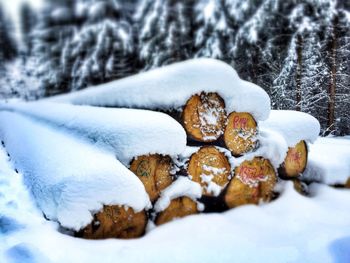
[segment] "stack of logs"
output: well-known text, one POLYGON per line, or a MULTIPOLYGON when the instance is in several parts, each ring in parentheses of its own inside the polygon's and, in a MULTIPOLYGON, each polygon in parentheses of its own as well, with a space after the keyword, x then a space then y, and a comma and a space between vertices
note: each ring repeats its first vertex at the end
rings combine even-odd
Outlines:
MULTIPOLYGON (((130 208, 126 208, 119 206, 105 206, 103 210, 96 214, 92 223, 76 235, 87 239, 116 238, 134 238, 143 235, 148 221, 153 221, 155 225, 161 225, 174 219, 193 214, 199 213, 197 202, 204 203, 204 212, 218 212, 246 204, 257 204, 262 201, 267 202, 274 198, 274 188, 277 181, 277 176, 275 170, 270 161, 260 156, 250 159, 243 159, 246 153, 255 151, 259 147, 257 122, 249 112, 226 112, 224 100, 216 93, 202 93, 190 97, 180 113, 171 112, 171 116, 177 119, 183 126, 187 133, 189 147, 196 146, 194 153, 183 162, 174 162, 169 156, 153 155, 135 157, 130 164, 130 170, 134 172, 143 183, 153 205, 160 196, 161 191, 168 187, 180 176, 186 176, 202 186, 202 198, 198 200, 193 200, 185 196, 174 199, 166 209, 158 214, 153 211, 143 211, 136 213, 130 208), (231 157, 242 157, 240 164, 234 167, 230 161, 231 157), (179 168, 178 163, 182 163, 179 168)), ((278 170, 280 177, 284 179, 295 179, 305 170, 307 159, 307 144, 302 140, 294 148, 289 148, 286 159, 278 170)), ((296 179, 295 183, 297 187, 299 183, 296 179)))

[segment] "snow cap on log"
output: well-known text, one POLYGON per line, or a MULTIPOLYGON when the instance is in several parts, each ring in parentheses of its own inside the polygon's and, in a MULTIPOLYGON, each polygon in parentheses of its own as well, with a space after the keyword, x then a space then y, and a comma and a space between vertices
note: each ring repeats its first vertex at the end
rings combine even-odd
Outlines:
POLYGON ((270 99, 266 92, 258 86, 252 83, 242 80, 231 66, 221 61, 207 58, 198 58, 176 63, 152 70, 119 80, 89 88, 77 92, 50 98, 49 100, 53 101, 77 104, 84 104, 98 106, 137 108, 167 110, 180 109, 192 95, 204 92, 216 92, 224 99, 227 112, 247 112, 252 114, 256 121, 267 119, 270 109, 270 99))
POLYGON ((40 102, 24 103, 2 104, 0 108, 21 113, 72 131, 81 135, 106 149, 113 151, 119 161, 126 165, 128 165, 132 159, 137 156, 152 154, 161 154, 175 156, 183 152, 186 146, 186 133, 181 125, 169 116, 163 113, 142 110, 103 108, 87 106, 78 106, 58 103, 40 102))
POLYGON ((274 130, 282 135, 286 141, 289 147, 293 147, 302 140, 312 143, 316 140, 320 132, 320 125, 317 119, 310 115, 306 113, 296 111, 286 110, 272 110, 268 119, 260 123, 261 128, 274 130))
POLYGON ((15 168, 23 174, 26 185, 32 192, 36 202, 47 218, 60 222, 63 227, 78 230, 90 223, 93 218, 92 214, 102 209, 103 205, 125 205, 131 207, 137 212, 149 207, 150 201, 144 187, 139 179, 116 159, 113 154, 102 150, 75 137, 68 133, 56 131, 44 125, 15 113, 0 112, 0 137, 4 141, 6 149, 10 155, 15 168))
POLYGON ((174 182, 168 187, 162 191, 160 198, 157 201, 154 206, 154 210, 157 212, 160 212, 164 210, 169 206, 171 201, 177 198, 185 196, 195 201, 201 197, 202 195, 202 190, 201 186, 197 183, 192 181, 188 178, 183 176, 181 176, 174 182))

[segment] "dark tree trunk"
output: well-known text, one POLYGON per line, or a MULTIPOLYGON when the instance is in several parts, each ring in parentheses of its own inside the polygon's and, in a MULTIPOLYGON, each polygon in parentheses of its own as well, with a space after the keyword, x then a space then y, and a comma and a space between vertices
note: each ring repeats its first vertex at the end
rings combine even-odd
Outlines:
POLYGON ((297 40, 297 44, 296 48, 297 54, 297 63, 296 82, 296 111, 301 111, 302 90, 301 88, 302 72, 302 53, 303 39, 301 35, 299 34, 298 33, 297 40))
POLYGON ((333 21, 332 30, 333 30, 331 39, 330 48, 331 59, 330 64, 331 62, 331 80, 328 91, 329 98, 328 105, 328 129, 330 134, 335 129, 334 125, 335 121, 335 102, 336 90, 336 86, 337 62, 337 36, 338 18, 336 15, 333 21))

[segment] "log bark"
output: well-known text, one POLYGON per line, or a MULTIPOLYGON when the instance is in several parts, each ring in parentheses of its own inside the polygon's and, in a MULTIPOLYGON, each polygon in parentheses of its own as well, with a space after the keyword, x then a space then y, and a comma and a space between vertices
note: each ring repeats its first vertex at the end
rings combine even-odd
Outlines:
POLYGON ((187 170, 188 174, 192 180, 198 183, 202 186, 203 191, 203 195, 208 196, 219 195, 223 188, 226 186, 230 179, 231 175, 231 167, 227 157, 214 146, 203 146, 195 153, 191 156, 189 161, 187 170), (218 194, 217 192, 218 188, 219 190, 218 194))
POLYGON ((228 116, 228 120, 224 135, 224 141, 227 148, 231 151, 234 156, 240 156, 247 152, 252 150, 256 147, 257 143, 256 139, 257 131, 257 124, 255 120, 251 114, 244 112, 233 112, 228 116))
POLYGON ((189 215, 196 214, 198 213, 197 204, 196 202, 191 199, 187 197, 181 197, 171 201, 170 205, 163 211, 158 214, 156 218, 155 223, 157 225, 161 225, 165 223, 169 222, 177 218, 181 218, 189 215))
POLYGON ((135 213, 132 208, 125 209, 124 207, 116 205, 111 206, 104 206, 103 210, 94 215, 93 221, 86 227, 75 235, 78 237, 81 237, 87 239, 95 239, 118 238, 127 239, 140 237, 144 234, 147 222, 147 217, 145 211, 135 213))
POLYGON ((182 122, 185 129, 189 137, 194 140, 202 142, 212 142, 217 140, 224 132, 227 116, 226 117, 225 105, 224 100, 216 93, 202 93, 199 95, 193 95, 187 102, 183 110, 182 115, 182 122))
POLYGON ((297 178, 298 179, 293 179, 293 186, 296 191, 300 194, 305 196, 309 196, 309 194, 308 185, 297 178))
POLYGON ((170 172, 172 167, 172 159, 168 156, 164 156, 156 154, 151 155, 141 156, 136 158, 132 161, 130 166, 130 170, 135 173, 144 185, 147 192, 152 203, 159 197, 161 191, 163 190, 171 184, 173 180, 173 178, 170 172))
POLYGON ((345 188, 349 188, 350 190, 350 177, 349 177, 345 185, 345 188))
POLYGON ((228 207, 231 208, 246 204, 258 204, 261 200, 266 202, 270 201, 273 197, 273 190, 277 181, 277 179, 275 171, 269 160, 265 159, 261 157, 256 157, 250 161, 244 161, 240 166, 236 167, 235 172, 235 177, 232 179, 227 188, 224 199, 228 207))
POLYGON ((306 167, 307 163, 308 151, 306 142, 302 140, 302 141, 298 142, 294 147, 289 147, 286 158, 281 166, 278 170, 280 177, 286 179, 296 178, 300 176, 301 173, 303 173, 306 167))

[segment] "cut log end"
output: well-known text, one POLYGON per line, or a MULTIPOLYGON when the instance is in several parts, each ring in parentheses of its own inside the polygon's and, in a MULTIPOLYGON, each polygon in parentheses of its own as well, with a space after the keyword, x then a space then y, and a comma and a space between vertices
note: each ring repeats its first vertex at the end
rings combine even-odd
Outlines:
POLYGON ((173 178, 170 172, 172 167, 172 162, 170 156, 164 156, 155 154, 153 155, 141 156, 133 160, 130 167, 130 170, 135 173, 144 185, 147 192, 152 203, 159 197, 161 191, 167 187, 173 182, 173 178))
POLYGON ((350 190, 350 177, 349 177, 345 185, 345 188, 349 188, 350 190))
POLYGON ((203 195, 210 196, 216 195, 215 196, 219 195, 222 189, 226 186, 230 179, 231 171, 231 167, 227 157, 214 146, 204 146, 191 156, 189 161, 188 168, 188 173, 193 181, 199 183, 202 187, 203 191, 203 195))
POLYGON ((140 237, 144 234, 147 222, 147 217, 145 211, 135 213, 132 208, 125 209, 124 207, 116 205, 111 206, 104 206, 103 210, 94 215, 94 220, 86 227, 77 234, 77 236, 87 239, 97 239, 116 238, 127 239, 140 237))
POLYGON ((239 156, 254 149, 257 143, 256 139, 257 131, 257 124, 255 120, 251 114, 244 112, 233 112, 228 116, 228 120, 224 135, 224 141, 227 148, 231 151, 234 156, 239 156))
POLYGON ((158 214, 155 223, 157 225, 161 225, 165 223, 169 222, 177 218, 181 218, 189 215, 196 214, 198 213, 197 204, 196 202, 187 197, 182 197, 172 200, 170 204, 165 210, 158 214))
POLYGON ((228 207, 231 208, 246 204, 258 204, 261 200, 267 202, 271 200, 273 196, 273 190, 277 181, 277 179, 275 171, 269 160, 259 157, 257 157, 250 161, 245 161, 239 166, 235 170, 235 177, 231 181, 229 185, 225 194, 225 201, 228 207))
POLYGON ((182 115, 182 121, 185 129, 188 135, 193 139, 202 142, 212 142, 217 140, 224 132, 227 116, 226 118, 225 104, 223 99, 216 93, 202 93, 199 95, 193 95, 187 102, 184 108, 182 115))
POLYGON ((284 162, 279 169, 279 173, 282 178, 294 178, 299 177, 301 173, 303 173, 306 167, 307 163, 307 157, 308 151, 306 142, 302 140, 293 147, 289 147, 287 154, 287 155, 284 162))

